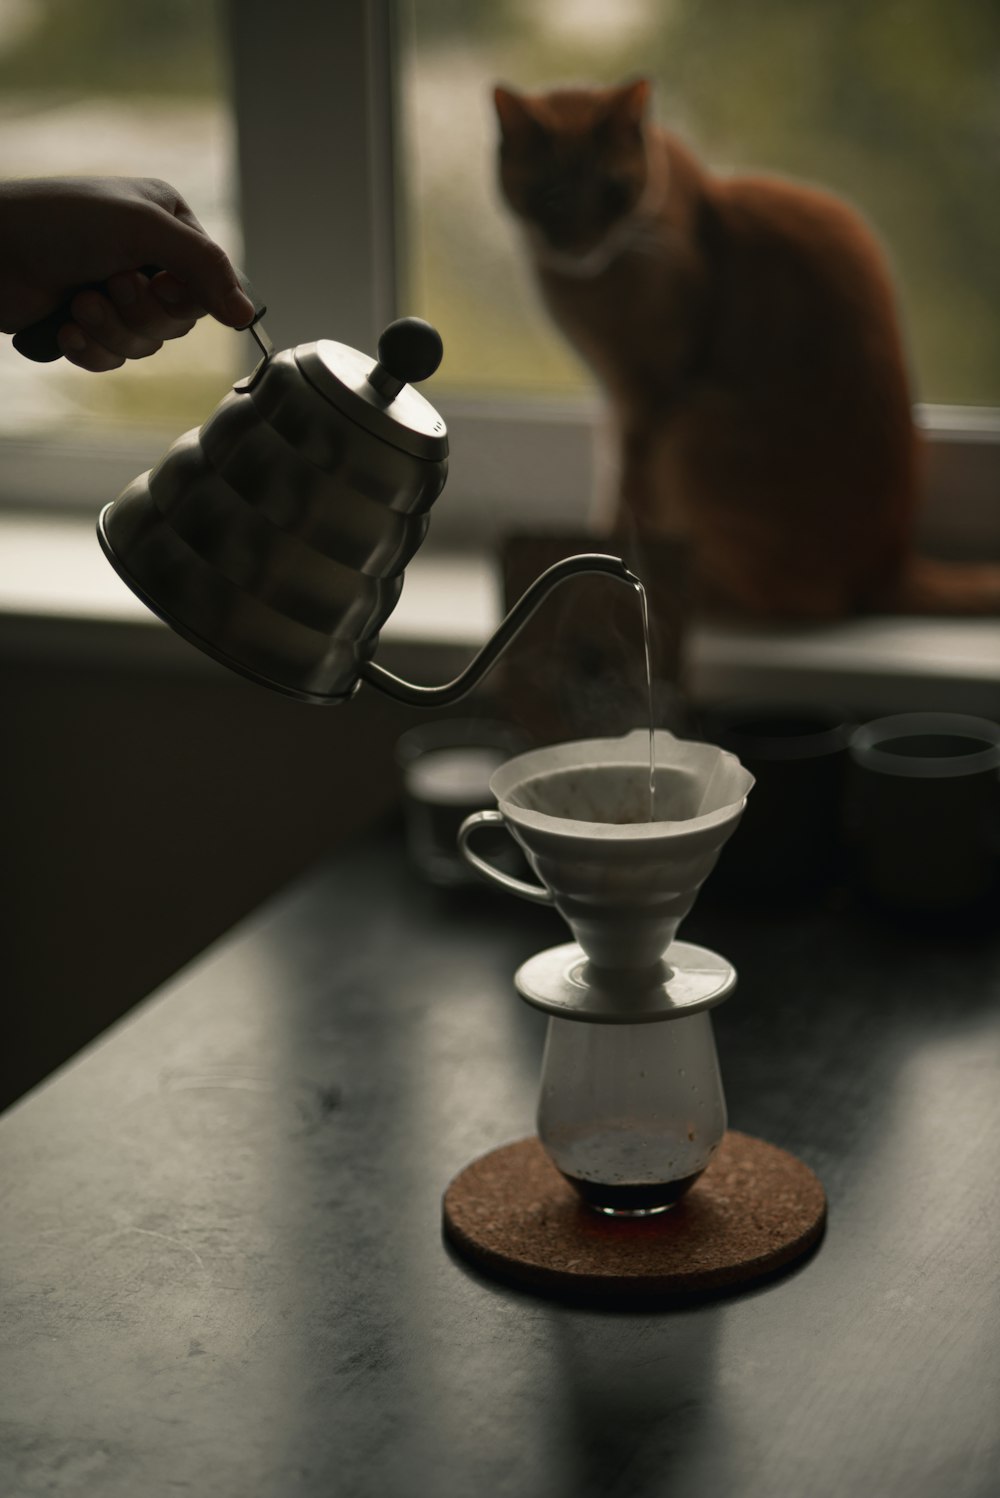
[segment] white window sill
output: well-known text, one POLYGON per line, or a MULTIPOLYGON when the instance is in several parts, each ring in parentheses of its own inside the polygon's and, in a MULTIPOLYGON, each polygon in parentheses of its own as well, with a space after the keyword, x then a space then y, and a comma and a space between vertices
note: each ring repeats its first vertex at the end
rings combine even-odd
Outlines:
MULTIPOLYGON (((690 690, 699 700, 747 699, 835 704, 873 713, 931 707, 1000 718, 1000 619, 976 620, 876 617, 811 628, 726 628, 701 624, 692 628, 688 649, 690 690)), ((8 659, 19 654, 110 663, 119 660, 191 671, 219 669, 174 636, 138 602, 103 559, 90 518, 0 513, 0 651, 8 659)), ((501 604, 497 570, 488 556, 420 554, 409 567, 401 601, 382 632, 385 652, 421 645, 467 654, 483 643, 500 618, 501 604)))

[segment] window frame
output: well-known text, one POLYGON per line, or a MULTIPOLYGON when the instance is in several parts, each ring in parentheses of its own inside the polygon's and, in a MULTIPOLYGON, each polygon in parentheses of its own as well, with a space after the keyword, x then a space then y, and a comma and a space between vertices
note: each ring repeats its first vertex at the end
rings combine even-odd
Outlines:
MULTIPOLYGON (((299 0, 293 13, 266 0, 225 0, 223 34, 229 53, 246 270, 271 306, 265 324, 278 348, 326 336, 374 352, 380 329, 400 311, 399 270, 406 253, 397 193, 401 26, 398 0, 299 0), (287 46, 289 14, 308 47, 287 46)), ((463 398, 433 391, 427 391, 448 424, 452 458, 448 488, 435 508, 430 545, 448 548, 484 546, 501 530, 529 525, 584 526, 593 517, 603 459, 601 407, 596 397, 571 401, 463 398)), ((919 540, 946 556, 1000 555, 1000 409, 927 406, 915 411, 927 439, 929 477, 919 540)), ((50 507, 97 511, 137 473, 154 463, 177 432, 128 433, 119 438, 0 436, 0 508, 50 507)))

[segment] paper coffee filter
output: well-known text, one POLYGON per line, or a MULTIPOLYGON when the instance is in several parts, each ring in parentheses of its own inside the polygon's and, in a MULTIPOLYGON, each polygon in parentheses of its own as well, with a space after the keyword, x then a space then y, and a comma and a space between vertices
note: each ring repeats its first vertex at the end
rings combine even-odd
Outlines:
POLYGON ((733 754, 711 745, 680 739, 662 728, 655 733, 656 789, 655 810, 668 813, 649 820, 649 731, 639 728, 619 738, 580 740, 529 751, 505 763, 491 776, 490 787, 502 811, 511 823, 555 835, 629 841, 699 833, 739 815, 754 779, 733 754))

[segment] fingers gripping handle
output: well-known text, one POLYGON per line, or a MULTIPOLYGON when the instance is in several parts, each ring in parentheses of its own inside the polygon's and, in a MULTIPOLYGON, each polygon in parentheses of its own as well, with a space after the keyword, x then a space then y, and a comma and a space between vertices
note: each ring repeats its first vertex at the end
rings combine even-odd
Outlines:
POLYGON ((485 810, 471 815, 461 824, 458 834, 458 844, 461 855, 480 875, 513 893, 539 904, 552 905, 553 898, 549 890, 541 885, 534 885, 503 872, 473 852, 469 845, 469 839, 476 830, 483 827, 506 827, 505 819, 499 811, 485 810))
MULTIPOLYGON (((58 344, 57 336, 61 328, 72 319, 71 303, 78 292, 89 289, 104 293, 106 289, 103 284, 76 287, 53 312, 16 333, 13 338, 13 346, 18 353, 35 362, 44 363, 53 362, 63 356, 58 344)), ((142 265, 141 272, 150 278, 157 273, 157 267, 142 265)))
MULTIPOLYGON (((58 333, 65 324, 73 320, 71 308, 74 298, 81 291, 90 289, 106 295, 107 287, 103 283, 77 287, 68 293, 61 304, 51 313, 15 334, 12 341, 17 352, 35 362, 43 363, 54 362, 63 356, 57 340, 58 333)), ((237 272, 240 287, 255 305, 255 315, 250 327, 254 327, 267 310, 258 300, 247 279, 241 272, 237 272)), ((159 266, 144 265, 138 268, 149 279, 159 273, 159 266)))

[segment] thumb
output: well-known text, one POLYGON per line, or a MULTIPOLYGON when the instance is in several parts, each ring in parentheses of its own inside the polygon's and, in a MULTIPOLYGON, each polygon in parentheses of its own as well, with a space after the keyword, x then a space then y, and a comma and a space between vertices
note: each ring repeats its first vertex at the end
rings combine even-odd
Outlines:
POLYGON ((138 264, 154 264, 170 273, 185 286, 192 299, 224 325, 242 329, 252 322, 256 310, 253 302, 241 287, 239 275, 221 246, 202 232, 189 226, 164 210, 156 208, 148 218, 135 246, 138 264))

